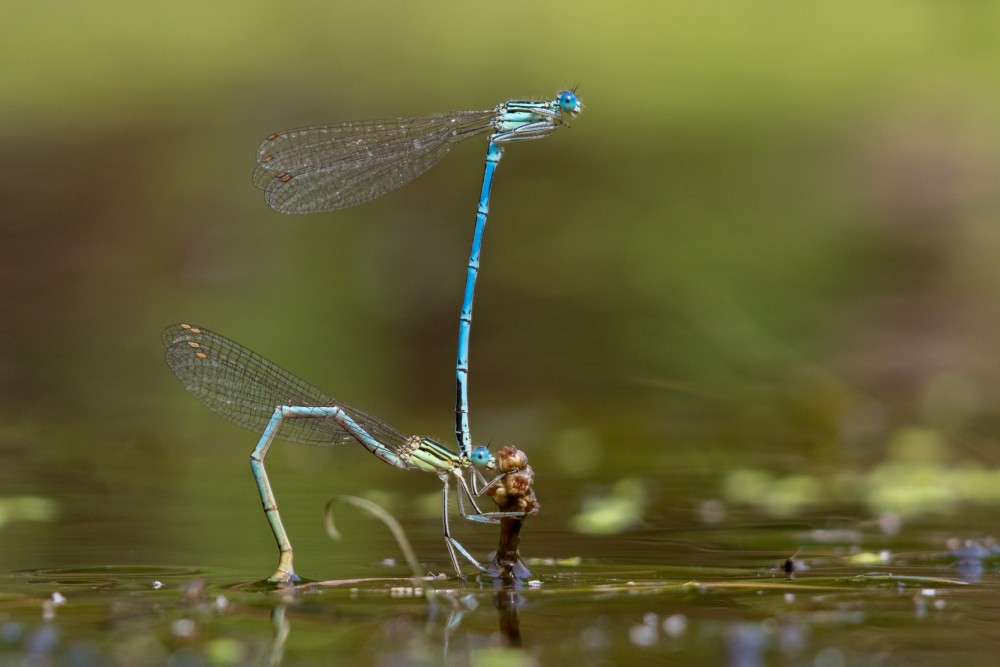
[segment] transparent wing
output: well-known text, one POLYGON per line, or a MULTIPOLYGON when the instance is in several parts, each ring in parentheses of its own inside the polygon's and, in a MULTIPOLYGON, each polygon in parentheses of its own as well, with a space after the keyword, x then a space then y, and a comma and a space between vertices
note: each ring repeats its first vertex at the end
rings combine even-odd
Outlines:
MULTIPOLYGON (((166 347, 166 362, 187 390, 212 410, 233 423, 259 434, 263 432, 277 406, 339 407, 378 441, 397 451, 406 443, 406 436, 379 420, 336 400, 264 358, 237 343, 203 328, 185 324, 174 324, 163 330, 162 339, 166 347)), ((278 438, 309 445, 342 445, 356 440, 331 418, 314 417, 283 420, 278 438)))
POLYGON ((445 113, 417 118, 353 122, 292 130, 271 135, 262 142, 257 153, 258 165, 253 176, 254 184, 264 191, 267 203, 281 213, 310 213, 347 208, 376 198, 407 183, 433 166, 459 141, 491 130, 495 111, 468 111, 445 113))

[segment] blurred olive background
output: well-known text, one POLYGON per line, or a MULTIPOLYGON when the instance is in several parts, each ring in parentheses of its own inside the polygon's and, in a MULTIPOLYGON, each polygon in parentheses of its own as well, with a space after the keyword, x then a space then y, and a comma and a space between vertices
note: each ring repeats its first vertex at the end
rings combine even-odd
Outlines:
MULTIPOLYGON (((494 188, 471 342, 471 423, 476 440, 496 446, 514 441, 532 456, 543 506, 530 538, 536 555, 591 555, 585 534, 697 523, 707 499, 733 510, 796 512, 844 501, 863 519, 914 507, 884 476, 887 463, 923 473, 933 512, 995 508, 1000 340, 1000 198, 1000 6, 990 2, 698 3, 216 2, 14 3, 0 25, 0 454, 0 494, 6 499, 0 569, 102 563, 187 563, 271 570, 274 554, 246 462, 257 437, 223 422, 187 395, 164 364, 159 332, 170 322, 190 321, 232 337, 336 396, 398 427, 451 443, 457 320, 486 141, 468 141, 418 181, 375 202, 333 214, 285 217, 270 210, 250 181, 257 144, 269 132, 311 124, 490 107, 508 98, 547 98, 572 85, 586 106, 578 120, 546 140, 508 147, 494 188), (967 476, 948 487, 943 473, 976 470, 982 498, 966 498, 967 476), (608 521, 588 519, 587 505, 615 508, 614 497, 628 508, 608 521)), ((336 493, 369 494, 410 521, 422 557, 444 559, 436 528, 437 481, 384 468, 359 447, 329 451, 278 444, 267 462, 304 569, 333 571, 329 558, 360 564, 393 550, 386 536, 359 518, 349 547, 329 545, 318 526, 323 502, 336 493)))

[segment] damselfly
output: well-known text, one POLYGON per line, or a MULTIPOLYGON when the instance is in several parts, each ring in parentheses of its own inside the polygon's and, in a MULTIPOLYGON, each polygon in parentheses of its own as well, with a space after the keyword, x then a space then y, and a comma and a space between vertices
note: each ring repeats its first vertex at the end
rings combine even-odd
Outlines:
POLYGON ((264 193, 268 205, 283 213, 312 213, 346 208, 374 199, 405 184, 437 163, 454 145, 466 139, 490 132, 485 168, 460 317, 456 371, 456 436, 461 454, 471 456, 473 450, 468 413, 469 340, 476 279, 480 265, 481 246, 489 208, 490 191, 503 144, 546 137, 583 110, 574 90, 565 90, 549 101, 509 100, 491 110, 448 112, 423 117, 351 122, 291 130, 270 135, 259 146, 253 181, 264 193))
POLYGON ((206 329, 188 324, 176 324, 166 328, 162 334, 167 363, 187 390, 211 409, 235 424, 262 434, 251 455, 251 467, 267 518, 279 548, 279 563, 270 580, 281 582, 295 581, 292 547, 282 522, 264 464, 269 447, 276 438, 311 445, 338 445, 357 442, 387 464, 403 469, 434 473, 443 483, 443 526, 445 542, 457 574, 462 576, 456 553, 460 554, 481 572, 486 570, 450 533, 448 490, 455 483, 458 509, 463 518, 482 523, 496 523, 500 518, 525 515, 517 512, 482 512, 475 499, 491 488, 504 474, 493 474, 493 480, 487 481, 483 473, 496 473, 497 463, 487 447, 478 447, 468 455, 453 452, 432 440, 418 436, 407 436, 375 418, 340 402, 239 344, 206 329))

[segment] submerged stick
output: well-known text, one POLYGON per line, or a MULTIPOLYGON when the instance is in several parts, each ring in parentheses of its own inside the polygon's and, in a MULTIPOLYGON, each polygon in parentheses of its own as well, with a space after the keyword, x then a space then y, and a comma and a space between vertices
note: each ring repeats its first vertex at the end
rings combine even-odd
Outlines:
POLYGON ((338 500, 367 511, 385 524, 390 530, 406 560, 412 574, 413 586, 422 588, 425 596, 432 605, 436 596, 433 590, 426 581, 422 573, 414 551, 402 527, 394 517, 382 507, 365 499, 348 495, 343 495, 329 500, 324 510, 324 524, 326 531, 330 537, 336 540, 341 540, 341 534, 334 524, 333 505, 338 500))
MULTIPOLYGON (((502 512, 516 512, 528 515, 536 514, 540 508, 533 491, 534 474, 528 462, 527 456, 514 445, 510 445, 501 449, 496 455, 498 470, 504 475, 487 491, 502 512)), ((500 519, 500 537, 497 551, 492 563, 499 575, 501 582, 507 586, 512 585, 518 580, 530 576, 530 571, 520 562, 519 547, 520 531, 526 516, 520 517, 505 517, 500 519)))

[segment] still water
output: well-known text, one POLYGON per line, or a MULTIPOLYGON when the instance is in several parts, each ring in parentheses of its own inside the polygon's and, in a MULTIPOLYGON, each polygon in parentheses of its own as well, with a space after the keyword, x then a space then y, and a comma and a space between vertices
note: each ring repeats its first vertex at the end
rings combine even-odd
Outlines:
MULTIPOLYGON (((429 580, 433 601, 413 582, 394 543, 375 520, 344 510, 338 518, 344 541, 332 542, 323 534, 319 476, 289 471, 297 462, 276 456, 273 477, 306 582, 288 589, 264 584, 277 556, 244 462, 195 473, 208 479, 202 496, 181 499, 153 526, 146 506, 115 503, 115 495, 76 493, 72 507, 25 497, 9 505, 3 551, 21 554, 25 562, 107 562, 85 566, 16 569, 5 574, 0 592, 0 665, 318 665, 339 663, 385 665, 538 665, 711 664, 752 667, 758 665, 934 665, 960 658, 961 664, 994 664, 1000 629, 999 555, 992 541, 965 539, 980 533, 982 516, 973 511, 935 520, 910 521, 891 513, 869 522, 857 505, 826 503, 792 518, 777 519, 758 508, 719 497, 695 504, 697 488, 660 488, 650 479, 586 490, 589 497, 566 522, 572 483, 536 483, 543 510, 525 523, 520 549, 533 574, 516 588, 500 588, 487 578, 429 580), (211 488, 233 476, 246 478, 240 492, 213 492, 211 488)), ((372 496, 395 510, 428 574, 450 570, 436 520, 436 481, 375 466, 375 477, 397 491, 372 496)), ((482 558, 496 545, 496 527, 457 525, 460 538, 482 558)), ((305 459, 328 459, 329 451, 296 447, 305 459)))

